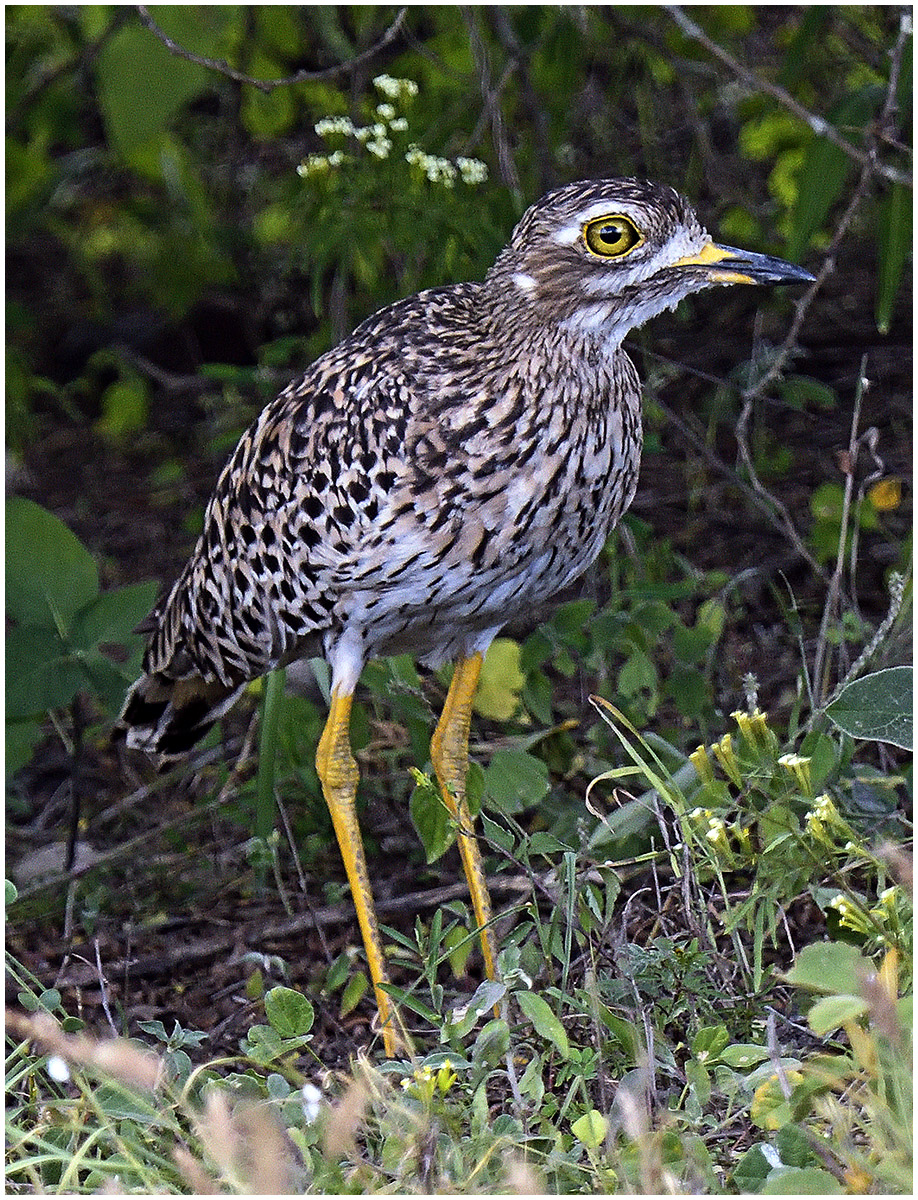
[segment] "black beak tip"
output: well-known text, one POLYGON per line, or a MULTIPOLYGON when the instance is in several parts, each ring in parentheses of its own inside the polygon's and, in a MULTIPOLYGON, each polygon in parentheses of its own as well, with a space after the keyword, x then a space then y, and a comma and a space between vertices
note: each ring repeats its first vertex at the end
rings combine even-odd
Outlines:
POLYGON ((762 283, 779 284, 801 284, 815 282, 815 276, 807 270, 796 265, 777 260, 778 268, 772 277, 763 279, 762 283))

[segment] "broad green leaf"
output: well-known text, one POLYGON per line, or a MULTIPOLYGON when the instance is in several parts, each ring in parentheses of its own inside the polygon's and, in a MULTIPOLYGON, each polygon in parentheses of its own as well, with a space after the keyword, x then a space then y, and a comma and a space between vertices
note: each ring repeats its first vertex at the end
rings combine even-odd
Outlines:
POLYGON ((522 750, 498 749, 492 756, 491 762, 485 772, 485 790, 496 808, 507 815, 513 815, 537 804, 547 793, 550 785, 547 764, 522 750))
POLYGON ((476 939, 471 938, 464 929, 457 925, 449 929, 443 939, 443 947, 447 954, 451 971, 456 978, 460 978, 465 974, 468 960, 475 946, 476 939))
POLYGON ((596 1150, 603 1142, 608 1131, 608 1120, 597 1109, 592 1109, 571 1123, 571 1131, 580 1142, 590 1149, 596 1150))
POLYGON ((744 1044, 738 1043, 726 1047, 720 1054, 720 1061, 731 1068, 741 1070, 747 1070, 765 1061, 769 1056, 768 1050, 754 1044, 744 1044))
MULTIPOLYGON (((296 104, 293 91, 290 87, 279 87, 266 94, 248 86, 243 91, 241 101, 241 119, 247 131, 259 140, 268 140, 287 132, 296 116, 296 104)), ((260 50, 256 48, 248 64, 248 72, 257 78, 269 80, 282 78, 288 73, 282 64, 260 50)))
POLYGON ((774 1157, 774 1152, 770 1146, 755 1144, 740 1159, 733 1172, 732 1181, 736 1189, 742 1194, 757 1194, 765 1180, 774 1168, 769 1156, 774 1157))
POLYGON ((793 1089, 802 1083, 804 1078, 800 1071, 785 1071, 784 1077, 792 1090, 791 1098, 785 1097, 781 1081, 776 1074, 770 1076, 755 1090, 750 1110, 750 1118, 760 1128, 768 1130, 779 1130, 787 1125, 794 1119, 793 1102, 793 1089))
POLYGON ((34 718, 18 721, 7 720, 5 734, 5 774, 8 779, 31 760, 34 747, 44 734, 41 722, 34 718))
POLYGON ((78 662, 83 675, 83 686, 87 688, 102 702, 109 713, 114 714, 120 711, 126 691, 137 675, 140 663, 139 651, 123 663, 117 663, 96 649, 80 655, 78 662))
POLYGON ((883 671, 877 671, 860 679, 854 679, 826 709, 827 716, 844 732, 871 742, 888 742, 910 751, 914 742, 914 715, 912 711, 912 667, 903 667, 888 667, 883 671))
POLYGON ((485 1064, 492 1068, 504 1060, 509 1049, 510 1037, 509 1027, 503 1019, 492 1019, 485 1024, 476 1038, 472 1052, 472 1058, 476 1063, 485 1064))
POLYGON ((636 696, 645 691, 652 696, 656 694, 657 688, 657 669, 643 650, 633 650, 619 672, 618 681, 618 692, 625 697, 631 697, 636 696))
POLYGON ((776 1134, 775 1141, 775 1146, 779 1154, 783 1165, 793 1167, 806 1167, 816 1162, 811 1141, 804 1126, 795 1123, 785 1127, 776 1134))
POLYGON ((119 438, 146 428, 149 406, 148 392, 143 380, 137 377, 115 381, 107 388, 101 398, 102 414, 96 423, 96 427, 100 433, 115 438, 119 438))
POLYGON ((482 1015, 500 1003, 507 991, 506 985, 500 982, 486 979, 480 984, 467 1003, 469 1010, 475 1011, 478 1015, 482 1015))
POLYGON ((820 998, 813 1006, 807 1015, 808 1023, 815 1034, 821 1037, 868 1011, 869 1006, 865 998, 850 994, 834 994, 820 998))
POLYGON ((112 590, 99 595, 75 616, 70 633, 70 639, 75 647, 88 650, 107 643, 123 645, 141 644, 141 639, 134 631, 136 627, 149 613, 156 599, 158 586, 155 582, 149 581, 112 590))
POLYGON ((79 540, 57 517, 32 501, 16 498, 6 503, 6 608, 8 615, 22 626, 40 626, 66 632, 74 615, 99 594, 98 570, 92 557, 79 540))
POLYGON ((913 747, 913 670, 911 666, 899 666, 885 669, 852 681, 826 709, 826 713, 835 724, 846 733, 858 739, 887 742, 910 751, 913 747))
MULTIPOLYGON (((105 42, 96 60, 95 71, 99 101, 110 144, 125 158, 165 130, 182 105, 212 85, 210 73, 203 67, 171 54, 158 38, 138 22, 127 23, 105 42)), ((204 6, 187 6, 184 19, 181 14, 182 6, 156 6, 153 10, 154 19, 171 37, 191 49, 193 26, 208 9, 204 6)))
POLYGON ((295 990, 287 987, 280 986, 271 989, 266 993, 264 999, 266 1015, 271 1027, 283 1038, 299 1037, 307 1034, 313 1025, 314 1017, 313 1006, 307 998, 295 990))
POLYGON ((518 710, 520 693, 525 683, 525 676, 520 668, 520 645, 511 639, 498 638, 491 645, 483 663, 477 690, 473 702, 474 711, 485 718, 501 722, 508 721, 518 710))
POLYGON ((52 629, 27 627, 11 628, 6 639, 6 720, 16 721, 43 715, 49 711, 66 706, 88 681, 78 662, 72 658, 66 645, 52 629))
POLYGON ((782 1166, 770 1171, 759 1194, 766 1195, 774 1195, 783 1194, 799 1196, 826 1194, 844 1194, 845 1190, 834 1176, 819 1167, 809 1167, 801 1168, 789 1166, 782 1166))
POLYGON ((729 1033, 725 1025, 707 1026, 700 1028, 691 1040, 691 1053, 703 1061, 711 1061, 718 1058, 729 1042, 729 1033))
POLYGON ((567 1035, 560 1021, 546 1001, 542 997, 531 991, 521 991, 513 993, 524 1014, 541 1036, 551 1041, 563 1058, 568 1060, 570 1051, 567 1035))
MULTIPOLYGON (((787 248, 787 257, 795 263, 808 247, 813 236, 823 225, 832 207, 840 196, 853 164, 843 151, 825 138, 814 136, 808 146, 798 178, 798 194, 793 216, 793 226, 787 248)), ((835 108, 830 117, 831 123, 850 139, 852 130, 862 129, 872 117, 882 97, 881 89, 869 86, 846 96, 835 108)))
POLYGON ((785 978, 794 985, 822 993, 840 995, 851 994, 860 979, 865 978, 874 972, 872 964, 860 954, 856 947, 841 942, 816 943, 803 947, 785 978))
POLYGON ((247 1033, 244 1048, 247 1055, 255 1062, 262 1065, 266 1065, 280 1057, 285 1051, 284 1038, 270 1025, 263 1025, 259 1024, 250 1027, 247 1033))

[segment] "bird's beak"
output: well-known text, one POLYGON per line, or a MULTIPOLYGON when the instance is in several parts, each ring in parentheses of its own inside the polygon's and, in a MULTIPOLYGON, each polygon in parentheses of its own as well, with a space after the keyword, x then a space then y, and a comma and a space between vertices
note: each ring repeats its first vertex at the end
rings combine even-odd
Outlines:
POLYGON ((671 265, 675 268, 694 267, 706 267, 708 277, 711 283, 769 285, 813 282, 815 277, 803 268, 774 257, 708 242, 698 253, 678 260, 671 265))

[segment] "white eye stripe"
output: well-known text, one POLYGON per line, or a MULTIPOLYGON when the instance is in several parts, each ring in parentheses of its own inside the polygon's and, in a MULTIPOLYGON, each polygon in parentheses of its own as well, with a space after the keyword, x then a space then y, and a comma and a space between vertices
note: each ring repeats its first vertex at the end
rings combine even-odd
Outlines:
POLYGON ((629 221, 639 230, 640 223, 638 218, 633 218, 623 211, 617 212, 610 210, 609 202, 603 202, 599 204, 593 204, 579 214, 577 222, 561 228, 553 235, 552 240, 558 245, 572 245, 581 237, 585 226, 598 217, 623 218, 629 221))
POLYGON ((609 200, 595 202, 582 210, 577 219, 583 224, 598 217, 619 215, 628 217, 638 223, 643 219, 639 215, 631 216, 625 208, 617 210, 611 206, 609 200))

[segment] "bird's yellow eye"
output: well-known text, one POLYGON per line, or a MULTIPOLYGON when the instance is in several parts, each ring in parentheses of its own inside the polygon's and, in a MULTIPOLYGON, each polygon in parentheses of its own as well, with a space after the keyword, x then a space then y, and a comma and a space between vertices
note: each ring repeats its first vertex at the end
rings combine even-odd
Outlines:
POLYGON ((620 215, 611 215, 594 219, 585 224, 583 231, 585 242, 591 252, 604 258, 614 258, 623 256, 644 240, 630 218, 620 215))

